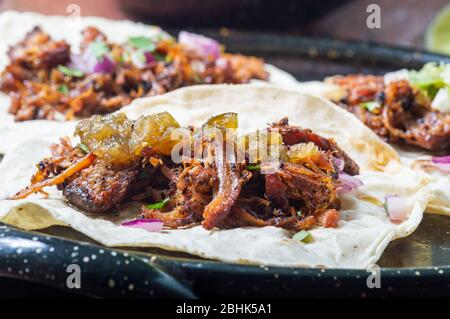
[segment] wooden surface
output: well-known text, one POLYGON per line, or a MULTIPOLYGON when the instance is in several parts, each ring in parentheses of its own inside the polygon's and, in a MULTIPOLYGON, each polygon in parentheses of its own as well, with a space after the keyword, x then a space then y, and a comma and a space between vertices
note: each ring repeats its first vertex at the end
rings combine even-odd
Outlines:
MULTIPOLYGON (((376 42, 381 43, 414 47, 419 48, 423 47, 423 39, 426 28, 436 13, 450 1, 446 0, 399 0, 395 1, 389 0, 355 0, 353 1, 343 1, 342 5, 305 26, 299 27, 291 27, 283 32, 347 39, 376 42), (369 3, 378 3, 381 8, 381 29, 369 29, 366 25, 367 16, 366 9, 369 3)), ((97 15, 115 19, 121 19, 126 18, 134 20, 135 18, 124 10, 120 0, 61 0, 57 1, 51 0, 0 0, 0 10, 12 9, 34 11, 50 14, 64 15, 68 4, 79 4, 82 15, 97 15)), ((149 3, 147 12, 158 11, 149 3)), ((183 24, 181 19, 178 28, 192 27, 183 24)), ((164 11, 169 7, 164 2, 164 11)), ((259 14, 256 8, 254 14, 259 14)), ((159 21, 144 21, 156 23, 159 21)), ((258 31, 258 25, 253 27, 258 31)), ((158 8, 162 13, 163 8, 158 8)), ((142 16, 145 16, 145 8, 142 16)), ((323 5, 326 6, 326 0, 323 5)))

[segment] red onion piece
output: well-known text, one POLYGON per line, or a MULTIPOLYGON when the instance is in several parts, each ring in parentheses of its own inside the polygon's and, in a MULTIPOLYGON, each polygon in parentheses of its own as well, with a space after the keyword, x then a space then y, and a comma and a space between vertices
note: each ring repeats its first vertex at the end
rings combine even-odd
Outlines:
POLYGON ((400 222, 404 221, 407 217, 407 203, 406 198, 396 195, 386 195, 385 200, 385 209, 388 215, 389 219, 393 222, 400 222))
POLYGON ((178 42, 181 44, 195 51, 202 56, 207 58, 210 57, 217 59, 220 55, 220 44, 216 41, 210 38, 200 35, 184 31, 179 32, 178 42))
POLYGON ((332 158, 334 166, 337 168, 337 172, 339 173, 343 171, 345 164, 344 160, 334 157, 332 158))
POLYGON ((432 161, 433 163, 450 164, 450 155, 446 156, 434 157, 432 157, 432 161))
POLYGON ((94 73, 111 73, 113 72, 115 68, 115 64, 106 56, 105 56, 99 61, 98 61, 93 70, 94 73))
POLYGON ((146 64, 148 65, 156 61, 156 60, 153 54, 149 52, 144 52, 144 55, 146 60, 146 64))
POLYGON ((363 182, 357 178, 349 175, 344 172, 340 172, 339 174, 338 181, 340 182, 337 187, 337 191, 339 194, 343 194, 354 191, 355 190, 359 187, 363 185, 363 182))
POLYGON ((95 56, 89 46, 82 54, 77 54, 79 55, 72 54, 71 57, 71 62, 69 66, 70 67, 81 71, 88 74, 93 72, 95 67, 98 62, 97 58, 95 56))
POLYGON ((161 232, 163 227, 163 223, 161 220, 155 219, 136 219, 131 221, 125 222, 121 224, 123 226, 137 228, 141 228, 150 232, 161 232))
POLYGON ((143 52, 138 50, 133 52, 132 52, 130 56, 131 57, 131 61, 135 67, 140 68, 138 69, 143 69, 156 62, 156 59, 152 53, 148 52, 143 52))

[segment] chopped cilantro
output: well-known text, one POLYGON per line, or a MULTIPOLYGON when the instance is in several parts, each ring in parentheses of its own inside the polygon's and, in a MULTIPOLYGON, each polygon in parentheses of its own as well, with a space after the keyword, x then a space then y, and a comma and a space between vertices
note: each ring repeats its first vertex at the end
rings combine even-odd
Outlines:
POLYGON ((153 55, 156 61, 161 62, 168 62, 166 56, 163 55, 158 53, 157 53, 153 54, 153 55))
POLYGON ((88 146, 83 143, 79 143, 77 146, 77 148, 81 149, 84 153, 88 154, 90 151, 88 147, 88 146))
POLYGON ((164 199, 164 200, 157 203, 150 204, 146 205, 147 208, 152 209, 162 209, 170 199, 168 198, 164 199))
POLYGON ((260 164, 255 164, 257 165, 247 165, 247 170, 251 170, 249 171, 255 170, 259 170, 261 168, 260 164))
POLYGON ((69 91, 69 89, 67 85, 63 84, 59 86, 57 90, 59 92, 65 95, 68 95, 69 91))
POLYGON ((413 70, 409 72, 408 78, 410 82, 420 90, 425 95, 432 100, 435 96, 440 88, 449 87, 449 83, 446 83, 445 75, 446 65, 442 63, 431 62, 424 65, 423 68, 418 71, 413 70))
POLYGON ((370 112, 374 112, 375 110, 380 108, 380 104, 378 102, 374 101, 370 101, 368 102, 364 102, 359 104, 360 107, 365 109, 369 111, 370 112))
POLYGON ((97 59, 101 59, 103 56, 109 52, 109 48, 104 42, 100 41, 95 41, 90 44, 90 47, 93 53, 97 59))
POLYGON ((149 38, 141 36, 137 36, 139 37, 130 37, 128 41, 130 45, 137 49, 139 49, 145 51, 153 52, 156 48, 156 46, 154 42, 149 38))
POLYGON ((292 238, 293 239, 302 242, 307 243, 311 242, 312 238, 312 235, 307 231, 303 230, 295 234, 292 238))
POLYGON ((85 74, 79 70, 69 68, 69 67, 62 65, 58 65, 57 69, 64 74, 68 76, 75 77, 81 77, 85 74))

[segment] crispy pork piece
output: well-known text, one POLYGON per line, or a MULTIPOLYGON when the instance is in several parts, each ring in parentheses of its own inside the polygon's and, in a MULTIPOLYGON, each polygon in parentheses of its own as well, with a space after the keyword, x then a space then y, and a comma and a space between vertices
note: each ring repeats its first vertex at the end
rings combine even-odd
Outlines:
POLYGON ((284 118, 273 124, 270 129, 277 129, 281 135, 285 144, 289 146, 301 143, 313 142, 320 150, 331 152, 333 156, 344 161, 344 171, 350 175, 355 175, 359 174, 359 167, 356 162, 351 159, 337 144, 333 139, 328 139, 314 133, 308 129, 304 129, 294 126, 289 125, 288 118, 284 118))
POLYGON ((81 209, 91 213, 103 213, 115 207, 117 204, 122 203, 131 188, 132 183, 135 182, 138 175, 138 170, 134 167, 115 169, 106 163, 98 161, 95 164, 85 169, 59 186, 60 189, 71 204, 81 209))
POLYGON ((347 91, 347 95, 340 101, 335 101, 339 105, 355 115, 366 125, 382 138, 391 143, 404 143, 418 146, 424 149, 433 151, 446 150, 450 149, 450 115, 432 110, 429 99, 423 95, 418 89, 414 87, 406 80, 398 80, 385 84, 381 76, 364 75, 335 76, 328 81, 342 87, 347 91), (378 107, 367 107, 367 103, 375 103, 378 107))
POLYGON ((265 195, 274 205, 277 208, 287 209, 292 206, 301 206, 303 211, 308 214, 320 209, 328 207, 332 207, 336 199, 336 196, 333 191, 333 187, 331 178, 314 172, 303 166, 291 163, 284 163, 277 173, 265 175, 265 195))

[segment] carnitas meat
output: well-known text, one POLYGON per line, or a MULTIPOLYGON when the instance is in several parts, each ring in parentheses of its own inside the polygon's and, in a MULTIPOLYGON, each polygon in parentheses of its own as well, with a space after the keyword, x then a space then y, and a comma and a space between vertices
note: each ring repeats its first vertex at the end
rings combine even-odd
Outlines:
POLYGON ((14 115, 17 122, 37 119, 56 120, 67 120, 88 117, 94 114, 108 114, 128 104, 135 98, 157 95, 186 86, 198 84, 246 83, 253 79, 267 80, 268 76, 262 60, 252 57, 222 53, 217 57, 203 56, 170 39, 153 39, 145 37, 131 37, 127 43, 120 44, 109 41, 105 34, 91 26, 82 31, 83 38, 80 44, 80 53, 75 53, 66 41, 53 39, 40 28, 36 27, 26 35, 24 39, 9 49, 8 54, 10 61, 0 75, 0 90, 11 97, 10 113, 14 115))
POLYGON ((339 105, 355 115, 378 135, 387 141, 393 143, 404 143, 414 145, 430 151, 450 150, 450 115, 436 111, 431 108, 430 100, 425 96, 407 80, 395 80, 385 84, 383 77, 370 75, 333 76, 328 81, 343 88, 348 93, 339 101, 335 101, 339 105))
POLYGON ((170 150, 162 146, 173 145, 167 138, 173 130, 181 127, 169 113, 158 113, 130 121, 121 114, 104 117, 95 116, 79 122, 76 132, 82 143, 73 147, 68 139, 62 139, 60 144, 52 146, 52 156, 43 160, 37 166, 39 171, 33 176, 31 185, 14 196, 15 200, 37 192, 44 192, 43 187, 56 185, 71 204, 85 211, 93 213, 106 213, 123 202, 132 200, 153 203, 144 205, 141 212, 141 218, 161 220, 167 228, 179 228, 200 224, 206 229, 222 228, 275 226, 293 230, 302 230, 317 227, 338 227, 340 202, 337 190, 341 182, 339 178, 340 174, 354 175, 359 173, 358 165, 332 140, 318 135, 307 129, 289 125, 287 118, 271 125, 262 133, 279 134, 279 139, 270 140, 269 143, 280 143, 281 152, 276 160, 273 154, 266 158, 258 158, 256 163, 250 162, 249 149, 238 143, 239 138, 228 130, 220 139, 217 132, 225 132, 225 127, 235 129, 237 124, 237 114, 228 113, 211 118, 202 128, 213 127, 217 130, 213 135, 209 129, 201 136, 190 127, 185 130, 204 147, 204 158, 197 158, 192 154, 183 154, 179 163, 171 157, 170 150), (273 167, 277 170, 265 171, 264 167, 273 167))

